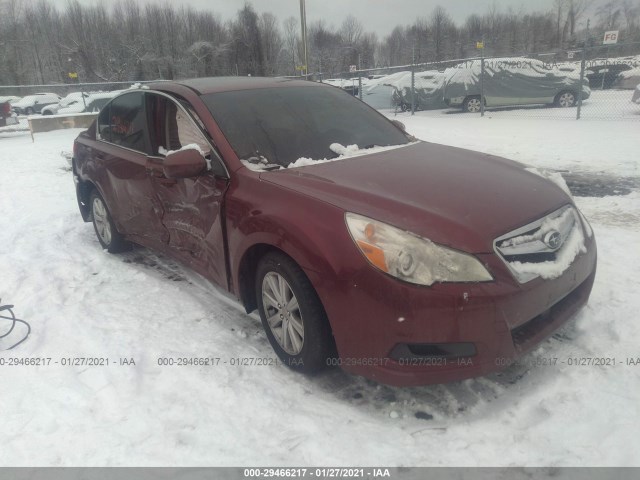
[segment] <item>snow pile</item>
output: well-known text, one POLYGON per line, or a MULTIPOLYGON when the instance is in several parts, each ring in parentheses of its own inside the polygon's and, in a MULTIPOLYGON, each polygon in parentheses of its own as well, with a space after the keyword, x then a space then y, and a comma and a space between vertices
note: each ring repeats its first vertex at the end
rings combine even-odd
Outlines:
POLYGON ((526 170, 549 180, 555 184, 559 187, 570 197, 572 197, 572 195, 565 180, 559 172, 555 172, 545 169, 541 169, 533 167, 528 167, 526 170))
POLYGON ((405 147, 412 144, 412 143, 388 146, 376 146, 369 148, 359 148, 356 144, 352 145, 344 146, 338 143, 332 143, 329 148, 339 156, 335 158, 313 159, 305 157, 302 157, 291 163, 286 168, 295 168, 341 160, 353 157, 367 155, 395 149, 405 147))
MULTIPOLYGON (((296 168, 341 160, 353 157, 372 154, 404 147, 416 142, 406 144, 387 146, 376 146, 368 148, 360 148, 356 144, 344 146, 338 143, 334 143, 329 146, 330 150, 339 155, 334 158, 313 159, 308 157, 301 157, 289 164, 286 168, 296 168)), ((253 171, 260 172, 285 168, 275 164, 270 164, 265 157, 260 156, 250 160, 242 159, 241 161, 244 166, 253 171)))

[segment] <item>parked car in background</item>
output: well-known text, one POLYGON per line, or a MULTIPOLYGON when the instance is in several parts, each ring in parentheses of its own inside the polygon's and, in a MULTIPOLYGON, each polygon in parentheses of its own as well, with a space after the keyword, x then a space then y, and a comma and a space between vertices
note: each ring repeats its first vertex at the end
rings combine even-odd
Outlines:
POLYGON ((109 101, 122 91, 113 91, 111 92, 106 92, 92 93, 86 96, 84 100, 80 99, 75 100, 63 108, 58 109, 57 114, 91 113, 99 112, 109 101))
MULTIPOLYGON (((416 110, 442 109, 447 107, 443 99, 446 77, 445 73, 435 70, 415 72, 413 81, 414 85, 414 92, 413 101, 416 110)), ((368 90, 373 85, 379 84, 389 86, 393 88, 392 99, 392 104, 396 107, 403 111, 407 111, 411 110, 412 100, 412 89, 411 91, 412 80, 411 71, 404 71, 395 73, 369 83, 368 90)))
MULTIPOLYGON (((484 95, 486 107, 493 107, 541 104, 567 108, 576 105, 580 91, 583 99, 589 98, 591 92, 586 78, 581 86, 579 72, 567 72, 554 68, 539 60, 527 58, 498 58, 485 60, 484 95)), ((480 112, 480 92, 481 60, 471 60, 446 70, 447 78, 444 90, 444 102, 451 107, 459 107, 468 112, 480 112)))
POLYGON ((633 69, 630 65, 623 63, 611 64, 591 66, 585 71, 585 75, 589 82, 590 89, 609 89, 613 87, 618 78, 621 73, 633 69))
POLYGON ((639 83, 640 85, 640 66, 620 73, 614 85, 614 88, 623 89, 627 89, 634 90, 639 83))
POLYGON ((454 381, 498 370, 537 346, 587 303, 596 273, 596 244, 592 229, 564 188, 517 163, 490 155, 412 139, 401 127, 342 90, 314 82, 276 78, 231 77, 156 83, 115 96, 102 110, 96 121, 75 140, 72 166, 81 218, 93 224, 99 244, 112 254, 126 249, 129 240, 180 260, 238 299, 248 312, 258 309, 269 342, 282 362, 299 372, 314 372, 333 364, 380 382, 403 386, 454 381))
POLYGON ((61 99, 58 95, 51 93, 41 93, 39 94, 30 95, 24 97, 12 105, 14 111, 18 114, 30 115, 36 113, 41 113, 42 109, 46 106, 59 103, 61 99))
POLYGON ((89 95, 89 93, 83 92, 72 92, 60 100, 60 102, 56 104, 52 104, 45 107, 41 109, 42 115, 52 115, 57 113, 59 109, 64 108, 75 103, 81 102, 80 103, 84 104, 83 97, 86 99, 89 95))
POLYGON ((0 103, 4 103, 7 102, 10 104, 11 104, 15 103, 21 99, 21 97, 15 96, 0 96, 0 103))
POLYGON ((16 117, 12 115, 12 107, 8 101, 0 102, 0 127, 6 127, 4 126, 14 125, 18 123, 18 121, 16 117))

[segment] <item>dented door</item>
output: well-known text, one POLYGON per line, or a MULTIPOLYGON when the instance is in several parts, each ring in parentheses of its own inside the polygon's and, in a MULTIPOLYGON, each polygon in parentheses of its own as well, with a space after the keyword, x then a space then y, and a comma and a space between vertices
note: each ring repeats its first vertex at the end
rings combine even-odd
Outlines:
POLYGON ((168 97, 157 94, 147 94, 148 117, 150 122, 151 144, 155 154, 149 177, 154 190, 154 196, 160 204, 162 213, 161 221, 164 229, 168 232, 166 243, 172 253, 211 280, 226 288, 227 282, 222 215, 224 195, 227 188, 227 179, 216 177, 212 171, 207 171, 197 177, 173 179, 166 178, 162 173, 163 156, 166 151, 177 150, 195 142, 211 162, 212 152, 211 146, 189 112, 184 107, 168 97))

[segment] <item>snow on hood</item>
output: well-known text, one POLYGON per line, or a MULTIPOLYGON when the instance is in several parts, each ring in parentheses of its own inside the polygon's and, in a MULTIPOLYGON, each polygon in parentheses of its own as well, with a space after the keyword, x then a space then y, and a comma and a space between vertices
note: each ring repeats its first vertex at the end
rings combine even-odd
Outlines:
MULTIPOLYGON (((294 168, 331 162, 341 160, 348 158, 372 154, 408 146, 419 142, 413 142, 405 144, 388 146, 376 146, 368 148, 359 148, 356 144, 345 146, 338 143, 333 143, 329 146, 330 150, 337 154, 339 157, 332 158, 314 159, 306 157, 301 157, 289 164, 286 168, 294 168)), ((275 170, 277 165, 273 164, 269 164, 266 158, 260 157, 259 159, 260 163, 256 163, 243 159, 241 160, 242 164, 252 171, 261 172, 271 170, 275 170)), ((281 169, 285 167, 280 166, 277 169, 281 169)))
POLYGON ((339 156, 335 158, 313 159, 305 157, 302 157, 289 164, 287 168, 294 168, 341 160, 348 158, 359 156, 372 154, 404 147, 410 145, 410 143, 390 146, 376 146, 369 148, 359 148, 356 144, 352 145, 344 146, 338 143, 332 143, 329 148, 339 156))
POLYGON ((555 184, 559 187, 572 199, 572 195, 570 191, 566 182, 560 173, 544 169, 539 169, 534 167, 530 167, 525 169, 526 170, 549 180, 555 184))

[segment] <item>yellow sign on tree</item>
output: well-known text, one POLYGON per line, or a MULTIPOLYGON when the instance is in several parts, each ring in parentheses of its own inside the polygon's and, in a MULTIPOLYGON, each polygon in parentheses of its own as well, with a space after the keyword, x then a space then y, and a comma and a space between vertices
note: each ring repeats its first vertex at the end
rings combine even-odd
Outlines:
POLYGON ((476 43, 476 48, 479 49, 484 49, 484 42, 480 41, 476 43))
POLYGON ((69 78, 73 79, 77 79, 78 77, 78 73, 76 72, 69 72, 68 74, 69 78))
POLYGON ((302 65, 300 66, 296 66, 296 70, 301 71, 306 71, 306 65, 302 65))

